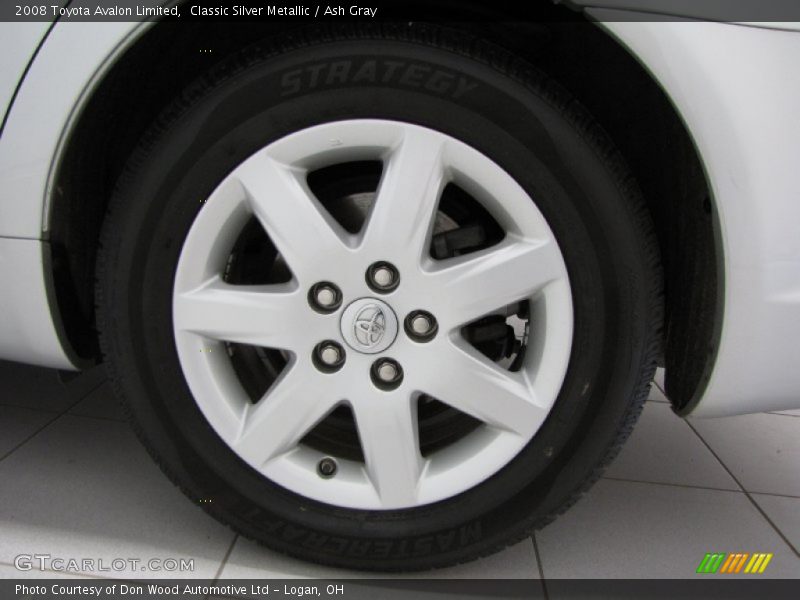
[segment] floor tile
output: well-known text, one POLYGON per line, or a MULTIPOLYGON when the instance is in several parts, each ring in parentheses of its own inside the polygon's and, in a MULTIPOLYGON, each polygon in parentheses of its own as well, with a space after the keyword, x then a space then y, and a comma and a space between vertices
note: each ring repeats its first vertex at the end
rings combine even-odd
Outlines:
POLYGON ((12 406, 0 405, 0 459, 50 421, 57 417, 56 413, 47 412, 12 406))
MULTIPOLYGON (((33 439, 0 463, 0 481, 14 483, 0 487, 0 562, 11 563, 17 554, 47 553, 53 556, 101 559, 109 566, 114 559, 194 559, 194 571, 169 573, 171 577, 214 577, 233 538, 233 533, 206 515, 179 492, 159 470, 124 423, 63 415, 33 439)), ((108 572, 92 571, 110 577, 145 577, 159 574, 134 570, 128 565, 125 569, 108 572)))
POLYGON ((670 403, 668 399, 657 385, 651 384, 650 392, 648 396, 648 402, 654 402, 663 403, 669 405, 670 403))
POLYGON ((797 552, 800 552, 800 498, 792 498, 759 494, 752 494, 752 497, 769 518, 785 537, 794 547, 797 552))
POLYGON ((58 370, 48 369, 4 361, 0 361, 0 404, 57 412, 64 411, 97 386, 105 379, 105 372, 101 366, 94 367, 84 372, 69 375, 70 381, 63 382, 59 379, 58 370))
POLYGON ((665 370, 662 368, 657 368, 654 377, 654 381, 661 390, 665 389, 665 370))
POLYGON ((689 578, 695 576, 698 565, 707 552, 773 552, 775 556, 763 577, 800 578, 800 561, 743 493, 605 480, 600 480, 588 495, 552 524, 536 534, 545 579, 562 578, 689 578))
POLYGON ((220 577, 229 579, 262 578, 330 578, 334 579, 351 578, 380 578, 387 577, 395 579, 404 577, 434 579, 495 579, 502 578, 521 579, 538 578, 538 568, 532 542, 529 538, 501 552, 474 562, 443 569, 405 576, 401 574, 385 575, 351 571, 307 563, 272 551, 251 541, 239 537, 220 577))
MULTIPOLYGON (((54 371, 0 361, 0 456, 71 405, 70 415, 59 417, 0 463, 0 577, 81 577, 78 573, 18 572, 11 564, 17 554, 47 553, 53 556, 111 559, 194 558, 195 570, 169 576, 214 577, 235 535, 203 513, 170 484, 131 433, 110 390, 99 367, 62 384, 54 371)), ((653 385, 641 420, 621 454, 589 495, 537 536, 545 577, 692 577, 705 552, 770 551, 776 554, 764 577, 800 577, 800 560, 743 493, 682 487, 691 486, 737 489, 733 480, 688 425, 672 413, 662 392, 653 385), (621 478, 666 483, 634 483, 621 478)), ((800 499, 768 494, 800 495, 800 410, 713 420, 691 420, 692 424, 744 486, 753 493, 753 499, 796 550, 800 545, 800 499)), ((382 576, 321 567, 289 558, 239 538, 221 574, 225 578, 361 578, 382 576)), ((528 540, 502 552, 475 562, 421 575, 430 578, 469 580, 475 578, 537 578, 539 574, 532 543, 528 540)), ((382 589, 380 580, 373 579, 361 586, 364 599, 407 597, 408 590, 382 589)), ((160 576, 153 573, 126 570, 96 575, 130 578, 160 576)), ((434 599, 435 595, 420 593, 414 597, 434 599)))
POLYGON ((714 456, 685 422, 672 411, 669 405, 658 402, 645 403, 644 410, 629 439, 606 473, 606 477, 735 490, 741 489, 714 456))
POLYGON ((114 394, 109 383, 106 382, 92 392, 84 399, 70 409, 69 414, 122 421, 126 421, 126 418, 120 405, 119 401, 114 394))
POLYGON ((60 411, 66 407, 61 396, 65 386, 59 380, 57 371, 48 369, 4 361, 0 361, 0 382, 2 386, 2 393, 0 393, 0 403, 4 405, 13 405, 46 410, 60 411))
POLYGON ((747 491, 762 492, 800 497, 800 419, 770 414, 754 414, 716 419, 694 419, 690 422, 747 491))

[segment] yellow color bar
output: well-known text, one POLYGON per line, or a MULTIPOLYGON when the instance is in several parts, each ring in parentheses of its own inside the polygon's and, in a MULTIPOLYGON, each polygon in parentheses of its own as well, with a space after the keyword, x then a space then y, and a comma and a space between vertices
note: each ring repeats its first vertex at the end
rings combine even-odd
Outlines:
POLYGON ((774 554, 770 553, 765 555, 765 558, 762 563, 758 572, 759 573, 763 573, 771 560, 774 554))
POLYGON ((745 573, 762 573, 774 554, 760 553, 754 553, 752 559, 745 570, 745 573))
POLYGON ((752 557, 744 571, 746 573, 751 573, 755 565, 760 559, 761 555, 757 553, 756 553, 752 555, 752 557))

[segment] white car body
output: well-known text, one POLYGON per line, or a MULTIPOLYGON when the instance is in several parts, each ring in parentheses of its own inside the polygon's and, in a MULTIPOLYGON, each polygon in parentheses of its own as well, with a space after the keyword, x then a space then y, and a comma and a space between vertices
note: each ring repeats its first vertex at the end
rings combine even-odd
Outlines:
MULTIPOLYGON (((716 207, 720 254, 723 261, 719 336, 710 376, 698 400, 687 413, 701 417, 800 408, 800 370, 795 352, 800 334, 800 174, 800 73, 796 68, 800 50, 800 35, 795 24, 739 24, 698 21, 637 22, 613 10, 595 10, 593 17, 643 64, 671 100, 696 145, 716 207)), ((54 302, 52 272, 46 250, 54 190, 54 175, 79 112, 108 68, 150 25, 141 23, 109 22, 101 23, 25 23, 0 25, 0 108, 5 115, 0 150, 0 358, 74 371, 83 365, 65 339, 54 302)))

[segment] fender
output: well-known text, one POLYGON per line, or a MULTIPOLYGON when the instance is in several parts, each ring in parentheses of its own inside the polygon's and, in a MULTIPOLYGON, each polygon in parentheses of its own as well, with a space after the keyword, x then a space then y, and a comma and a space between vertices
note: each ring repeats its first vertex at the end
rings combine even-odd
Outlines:
POLYGON ((33 239, 47 239, 49 198, 57 162, 73 121, 90 95, 92 89, 118 54, 151 24, 147 23, 119 22, 93 23, 76 22, 56 24, 30 66, 8 113, 0 144, 0 213, 0 236, 33 239))
POLYGON ((796 192, 800 187, 800 123, 796 111, 800 101, 800 82, 793 59, 800 54, 800 33, 721 23, 699 22, 633 22, 630 13, 599 9, 587 11, 638 58, 661 84, 683 118, 701 156, 716 205, 720 239, 724 260, 721 329, 716 359, 704 393, 687 406, 683 414, 706 417, 797 408, 800 391, 800 372, 797 368, 796 340, 800 338, 800 236, 796 233, 800 215, 796 192))

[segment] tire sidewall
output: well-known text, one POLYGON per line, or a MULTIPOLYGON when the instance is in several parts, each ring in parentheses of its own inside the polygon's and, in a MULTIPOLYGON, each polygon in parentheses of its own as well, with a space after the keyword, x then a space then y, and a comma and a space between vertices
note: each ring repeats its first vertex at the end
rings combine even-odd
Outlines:
POLYGON ((649 272, 634 200, 578 115, 582 114, 533 71, 508 74, 473 57, 419 43, 380 40, 336 41, 300 48, 273 57, 241 57, 197 86, 169 112, 146 149, 136 158, 115 202, 117 230, 107 253, 113 266, 106 274, 104 311, 116 315, 109 330, 109 358, 120 377, 122 392, 145 443, 192 498, 213 500, 206 508, 241 531, 280 550, 338 564, 405 568, 451 562, 458 556, 482 553, 546 520, 580 489, 606 458, 637 394, 651 338, 653 273, 649 272), (387 118, 429 127, 465 142, 495 160, 531 195, 555 234, 567 264, 574 305, 574 350, 562 390, 545 424, 525 449, 502 470, 477 487, 436 504, 400 511, 365 511, 344 509, 305 499, 268 481, 236 456, 211 428, 194 401, 181 372, 172 332, 172 286, 182 243, 205 198, 238 164, 271 142, 300 129, 327 122, 355 118, 387 118), (376 80, 353 80, 368 61, 376 61, 376 80), (390 78, 380 64, 398 63, 390 78))

